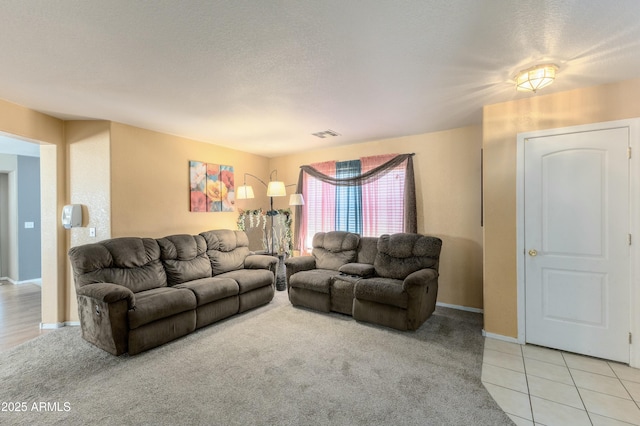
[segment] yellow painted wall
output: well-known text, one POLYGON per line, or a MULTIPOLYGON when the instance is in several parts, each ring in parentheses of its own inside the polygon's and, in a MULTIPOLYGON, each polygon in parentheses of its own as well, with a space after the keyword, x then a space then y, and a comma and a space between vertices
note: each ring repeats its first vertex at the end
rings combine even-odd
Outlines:
POLYGON ((485 106, 483 112, 484 192, 485 225, 484 230, 484 331, 510 337, 517 337, 517 308, 516 209, 516 141, 518 133, 631 118, 640 117, 640 79, 547 95, 534 95, 520 100, 485 106))
MULTIPOLYGON (((275 158, 270 160, 270 169, 277 169, 279 178, 287 184, 297 182, 300 165, 330 160, 342 161, 355 159, 365 156, 392 153, 415 153, 414 162, 418 218, 418 232, 443 238, 443 246, 441 255, 438 302, 474 308, 482 308, 482 239, 481 216, 481 156, 482 130, 480 126, 471 126, 458 129, 337 147, 275 158)), ((288 198, 277 198, 275 208, 287 208, 288 198)), ((293 187, 288 189, 288 194, 294 191, 293 187)))
MULTIPOLYGON (((160 237, 180 233, 194 234, 213 229, 236 229, 238 212, 197 213, 189 211, 189 160, 234 166, 235 186, 242 185, 242 177, 245 172, 255 174, 264 180, 268 179, 268 158, 210 144, 191 140, 117 123, 111 123, 111 232, 113 237, 132 236, 160 237)), ((259 182, 250 179, 247 184, 254 185, 257 198, 251 201, 242 201, 238 203, 267 207, 266 189, 263 196, 258 189, 259 182)))
POLYGON ((44 142, 57 145, 63 143, 63 122, 60 120, 42 113, 0 99, 0 131, 12 135, 21 137, 34 142, 44 142))

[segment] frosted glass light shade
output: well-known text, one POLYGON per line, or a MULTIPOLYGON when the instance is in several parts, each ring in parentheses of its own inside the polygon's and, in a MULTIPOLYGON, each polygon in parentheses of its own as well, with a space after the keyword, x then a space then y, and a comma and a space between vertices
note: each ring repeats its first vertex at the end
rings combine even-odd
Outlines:
POLYGON ((291 194, 290 197, 289 205, 295 206, 300 205, 304 205, 304 199, 302 194, 296 193, 295 194, 291 194))
POLYGON ((270 181, 268 185, 267 192, 267 196, 272 197, 286 196, 286 192, 284 182, 278 181, 270 181))
POLYGON ((252 186, 244 185, 239 187, 236 190, 236 199, 251 199, 255 198, 252 186))
POLYGON ((554 81, 558 67, 553 64, 546 64, 542 65, 539 65, 520 72, 516 77, 517 91, 531 91, 535 92, 540 89, 549 85, 554 81))

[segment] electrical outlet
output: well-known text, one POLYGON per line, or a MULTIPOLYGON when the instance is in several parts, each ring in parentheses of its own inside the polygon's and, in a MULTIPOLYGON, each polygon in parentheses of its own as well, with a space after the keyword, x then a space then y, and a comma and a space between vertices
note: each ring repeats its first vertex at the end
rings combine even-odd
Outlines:
POLYGON ((34 222, 26 222, 25 221, 24 226, 26 229, 30 229, 34 228, 34 222))
POLYGON ((96 229, 95 227, 91 227, 90 229, 89 227, 89 236, 92 237, 96 237, 96 229))

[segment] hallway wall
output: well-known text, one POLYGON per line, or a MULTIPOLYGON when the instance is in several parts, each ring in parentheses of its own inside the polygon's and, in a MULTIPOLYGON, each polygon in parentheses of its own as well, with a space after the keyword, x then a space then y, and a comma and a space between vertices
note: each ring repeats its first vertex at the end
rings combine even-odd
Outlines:
POLYGON ((17 161, 17 172, 18 176, 17 187, 17 200, 18 248, 18 280, 22 282, 41 278, 41 228, 40 177, 40 157, 18 156, 17 161), (26 223, 32 224, 33 228, 27 228, 26 223))
POLYGON ((35 157, 0 153, 0 277, 8 279, 14 283, 37 279, 41 279, 41 235, 40 218, 41 214, 40 203, 40 159, 35 157), (33 228, 25 228, 25 222, 33 223, 33 228))

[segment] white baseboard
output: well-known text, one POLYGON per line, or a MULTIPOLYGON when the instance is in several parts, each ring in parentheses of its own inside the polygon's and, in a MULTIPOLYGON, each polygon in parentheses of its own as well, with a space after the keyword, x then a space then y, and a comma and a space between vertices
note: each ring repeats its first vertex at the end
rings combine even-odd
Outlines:
POLYGON ((40 323, 40 329, 50 330, 51 329, 56 329, 64 327, 66 325, 63 323, 40 323))
POLYGON ((483 309, 478 308, 468 307, 443 303, 437 302, 436 305, 437 306, 454 309, 472 312, 477 313, 483 313, 483 309))
POLYGON ((524 344, 521 342, 516 338, 501 335, 487 332, 483 329, 481 334, 485 337, 512 343, 520 344, 524 344))
POLYGON ((24 284, 33 284, 37 285, 41 287, 42 285, 42 279, 40 278, 36 279, 35 279, 20 281, 16 282, 15 284, 19 285, 24 284))
POLYGON ((12 279, 8 277, 0 277, 0 281, 1 280, 7 281, 14 285, 31 284, 35 284, 41 286, 42 284, 42 279, 40 278, 28 280, 18 281, 12 279))
POLYGON ((66 321, 68 322, 54 323, 40 323, 40 329, 58 329, 67 326, 80 326, 80 322, 78 321, 66 321))

